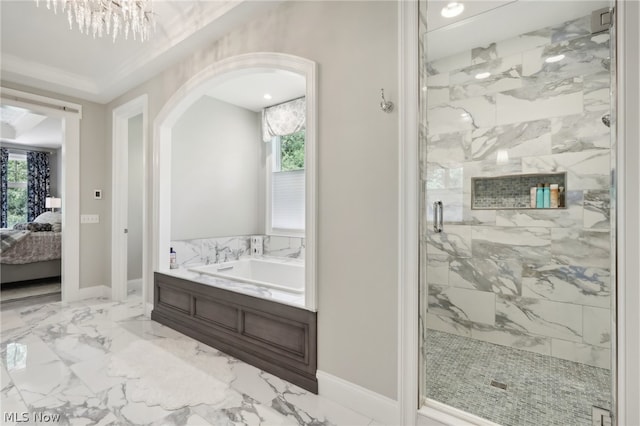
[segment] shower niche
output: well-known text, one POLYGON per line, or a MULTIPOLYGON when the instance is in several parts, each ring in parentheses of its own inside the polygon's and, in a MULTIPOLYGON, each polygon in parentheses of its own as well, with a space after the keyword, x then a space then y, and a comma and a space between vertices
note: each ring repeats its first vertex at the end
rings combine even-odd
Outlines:
POLYGON ((505 175, 493 177, 477 177, 471 178, 471 208, 475 210, 529 209, 536 209, 531 202, 531 190, 541 184, 558 185, 558 207, 550 208, 536 208, 549 210, 566 209, 566 203, 562 202, 567 190, 567 172, 547 173, 505 175))

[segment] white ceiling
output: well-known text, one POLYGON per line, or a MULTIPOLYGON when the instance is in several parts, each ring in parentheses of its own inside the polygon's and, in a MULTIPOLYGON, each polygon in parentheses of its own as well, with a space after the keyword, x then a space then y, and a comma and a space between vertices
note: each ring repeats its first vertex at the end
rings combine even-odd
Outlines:
POLYGON ((253 111, 258 112, 266 107, 304 96, 306 87, 305 78, 298 74, 281 70, 259 71, 240 74, 214 86, 207 90, 207 96, 253 111), (271 95, 271 99, 264 99, 265 94, 271 95))
POLYGON ((75 28, 70 31, 66 15, 59 11, 56 16, 52 10, 47 10, 44 0, 40 0, 40 8, 31 0, 0 0, 0 20, 1 56, 0 71, 4 80, 62 93, 101 103, 106 103, 182 59, 192 51, 219 38, 238 25, 243 23, 272 7, 281 1, 219 0, 154 0, 157 28, 156 32, 144 43, 120 37, 114 43, 110 37, 96 39, 81 33, 75 28))
POLYGON ((34 113, 25 109, 11 106, 0 105, 0 139, 4 142, 15 144, 57 149, 62 146, 62 124, 61 119, 49 117, 39 114, 34 113))
POLYGON ((473 0, 458 0, 465 5, 464 13, 454 18, 443 18, 440 13, 441 9, 451 1, 429 0, 427 4, 427 34, 425 35, 428 60, 431 61, 480 46, 487 46, 493 42, 505 40, 525 33, 578 18, 589 14, 595 10, 609 6, 609 0, 509 0, 495 1, 473 0))

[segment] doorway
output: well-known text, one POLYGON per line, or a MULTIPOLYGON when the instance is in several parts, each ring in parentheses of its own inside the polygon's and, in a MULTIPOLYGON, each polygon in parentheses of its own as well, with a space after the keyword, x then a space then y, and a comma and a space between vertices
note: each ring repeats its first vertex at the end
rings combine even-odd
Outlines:
POLYGON ((112 256, 112 300, 125 300, 128 296, 142 297, 142 284, 144 280, 144 259, 143 255, 145 232, 145 198, 146 194, 144 186, 145 167, 144 156, 146 149, 147 98, 145 94, 113 110, 113 145, 112 184, 113 199, 112 256))

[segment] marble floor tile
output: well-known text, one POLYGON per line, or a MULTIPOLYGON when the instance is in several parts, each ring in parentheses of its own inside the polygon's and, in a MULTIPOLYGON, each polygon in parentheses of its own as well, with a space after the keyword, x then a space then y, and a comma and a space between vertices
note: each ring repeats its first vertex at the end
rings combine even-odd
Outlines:
POLYGON ((141 299, 133 294, 126 302, 112 302, 106 299, 93 299, 72 304, 51 303, 2 312, 4 325, 0 347, 2 388, 0 393, 3 410, 28 413, 28 421, 15 424, 48 424, 37 420, 37 415, 44 414, 65 425, 191 425, 195 426, 220 425, 370 425, 372 419, 300 388, 155 322, 142 315, 141 299))

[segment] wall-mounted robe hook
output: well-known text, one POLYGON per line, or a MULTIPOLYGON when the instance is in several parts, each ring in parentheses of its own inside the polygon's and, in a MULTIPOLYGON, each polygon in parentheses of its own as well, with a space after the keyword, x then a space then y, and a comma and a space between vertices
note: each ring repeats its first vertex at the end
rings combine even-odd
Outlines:
POLYGON ((384 89, 381 89, 381 96, 382 100, 380 103, 380 107, 383 112, 389 113, 393 111, 394 106, 393 102, 389 101, 386 100, 384 96, 384 89))

